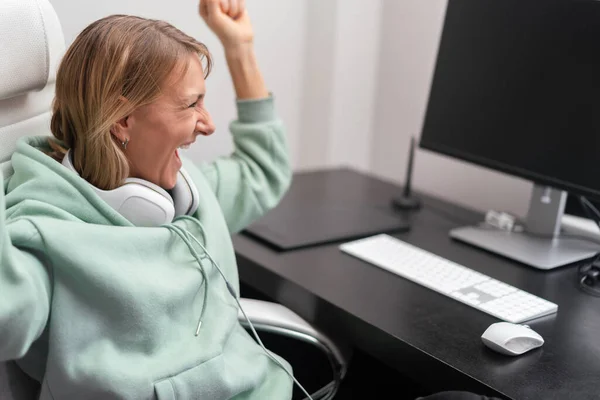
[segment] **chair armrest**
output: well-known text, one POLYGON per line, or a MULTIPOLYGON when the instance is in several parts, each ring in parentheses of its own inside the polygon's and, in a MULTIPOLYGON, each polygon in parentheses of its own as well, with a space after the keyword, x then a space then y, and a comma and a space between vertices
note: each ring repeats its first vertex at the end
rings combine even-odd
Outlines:
MULTIPOLYGON (((328 355, 337 373, 340 380, 344 377, 347 370, 348 363, 348 359, 342 347, 337 345, 333 340, 288 308, 282 305, 277 303, 253 299, 241 298, 240 303, 243 310, 254 327, 258 331, 263 331, 275 333, 292 338, 310 343, 318 347, 328 355)), ((242 310, 238 310, 238 319, 245 328, 249 327, 242 310)))

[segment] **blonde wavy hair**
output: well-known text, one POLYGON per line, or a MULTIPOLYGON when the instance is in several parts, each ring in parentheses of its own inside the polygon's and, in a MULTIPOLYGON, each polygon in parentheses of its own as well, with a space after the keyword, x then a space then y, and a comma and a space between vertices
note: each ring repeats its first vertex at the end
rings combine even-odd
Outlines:
POLYGON ((52 150, 50 156, 61 162, 68 148, 72 149, 74 166, 83 179, 102 190, 110 190, 120 186, 129 174, 129 165, 121 144, 111 133, 111 127, 139 107, 151 103, 160 96, 161 87, 176 68, 180 68, 183 74, 188 66, 186 61, 189 54, 198 54, 204 64, 205 79, 211 71, 212 59, 205 45, 177 29, 167 22, 126 15, 113 15, 94 22, 81 32, 67 51, 58 69, 51 127, 53 137, 49 141, 52 150))

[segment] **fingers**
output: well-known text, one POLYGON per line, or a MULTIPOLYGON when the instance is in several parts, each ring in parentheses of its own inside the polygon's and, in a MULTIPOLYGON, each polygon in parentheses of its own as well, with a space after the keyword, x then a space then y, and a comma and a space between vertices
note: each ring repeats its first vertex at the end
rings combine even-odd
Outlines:
POLYGON ((200 12, 203 17, 207 17, 211 15, 214 15, 220 12, 220 2, 224 1, 222 0, 201 0, 200 3, 200 12))
POLYGON ((239 9, 238 4, 238 0, 229 0, 230 10, 229 8, 229 13, 228 13, 231 18, 236 18, 238 15, 239 9))
POLYGON ((201 16, 207 21, 213 21, 227 19, 237 20, 245 14, 246 0, 200 0, 200 4, 199 7, 201 16))
POLYGON ((246 7, 245 4, 246 1, 244 0, 238 0, 238 8, 239 6, 238 16, 241 16, 244 12, 246 7))
POLYGON ((200 0, 199 6, 199 10, 200 14, 205 19, 208 13, 207 10, 207 2, 204 0, 200 0))
POLYGON ((228 0, 222 0, 220 1, 221 5, 221 9, 224 13, 229 14, 230 6, 230 1, 228 0))
POLYGON ((245 0, 220 0, 221 11, 229 16, 234 19, 238 18, 244 12, 245 8, 245 0))

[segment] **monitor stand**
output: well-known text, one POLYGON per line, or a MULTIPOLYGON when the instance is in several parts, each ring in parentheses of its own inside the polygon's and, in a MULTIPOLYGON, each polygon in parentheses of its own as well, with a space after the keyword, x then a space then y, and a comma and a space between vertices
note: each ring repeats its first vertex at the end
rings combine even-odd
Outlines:
POLYGON ((567 197, 566 192, 539 185, 534 185, 525 224, 525 232, 511 232, 498 229, 485 224, 478 226, 461 227, 451 230, 450 236, 455 239, 503 256, 542 270, 549 270, 593 257, 599 250, 599 246, 591 242, 574 238, 560 237, 561 220, 563 215, 567 197))

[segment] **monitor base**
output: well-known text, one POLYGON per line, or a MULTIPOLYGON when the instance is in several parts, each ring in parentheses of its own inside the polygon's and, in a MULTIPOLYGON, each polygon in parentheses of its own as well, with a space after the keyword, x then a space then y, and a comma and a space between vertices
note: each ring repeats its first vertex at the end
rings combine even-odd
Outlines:
POLYGON ((598 253, 598 245, 582 240, 566 238, 559 238, 549 239, 537 237, 526 233, 505 231, 485 226, 469 226, 454 229, 450 231, 450 236, 454 239, 458 240, 542 270, 549 270, 591 258, 598 253))

